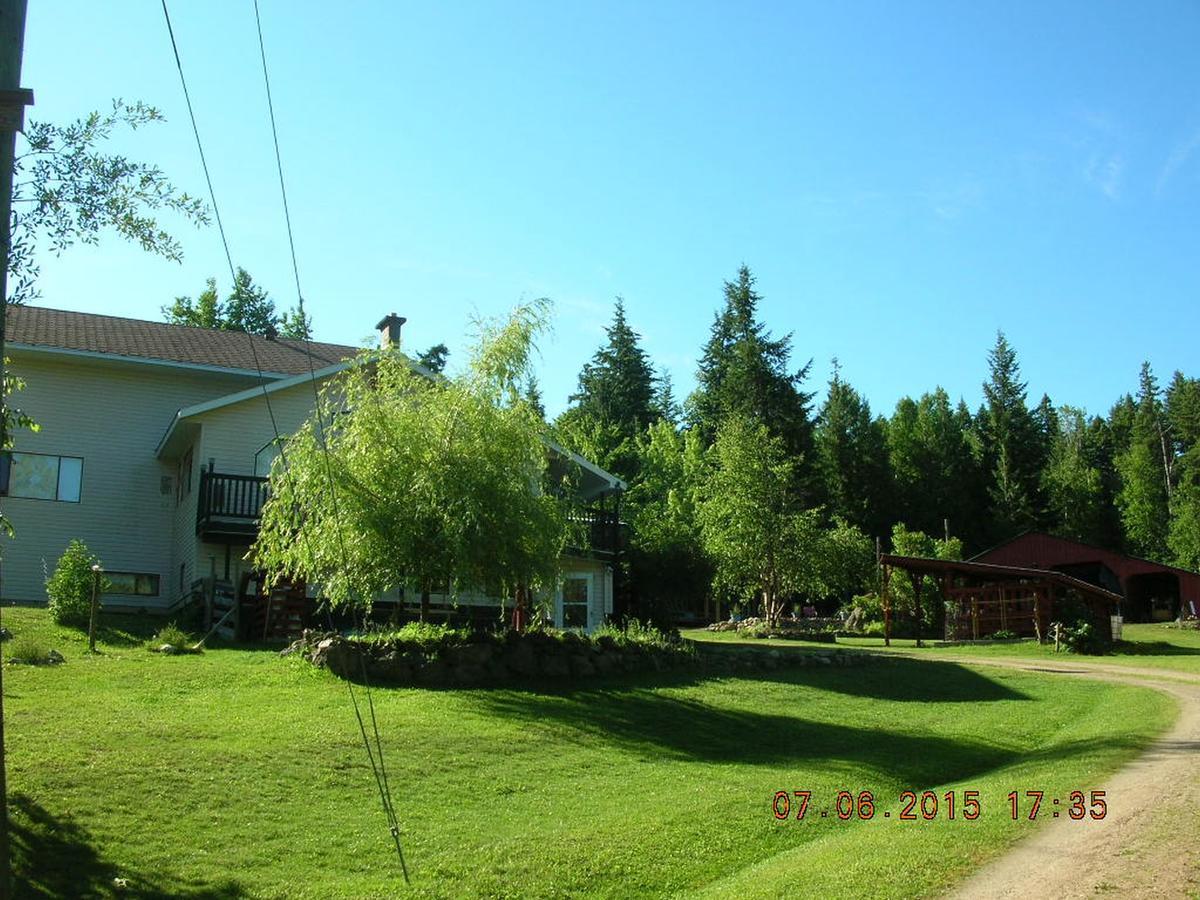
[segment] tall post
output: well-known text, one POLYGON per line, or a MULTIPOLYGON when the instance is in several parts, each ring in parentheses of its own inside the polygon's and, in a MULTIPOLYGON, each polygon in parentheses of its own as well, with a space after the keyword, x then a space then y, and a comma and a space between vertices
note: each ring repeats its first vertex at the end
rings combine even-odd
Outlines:
POLYGON ((90 607, 88 636, 89 642, 89 653, 93 654, 97 651, 95 647, 96 633, 96 623, 98 607, 98 597, 102 569, 99 564, 93 564, 91 570, 93 574, 91 602, 90 607))
MULTIPOLYGON (((6 381, 6 368, 4 364, 7 300, 7 276, 11 236, 11 206, 16 133, 24 128, 24 108, 33 102, 32 92, 20 87, 27 0, 0 0, 0 386, 6 381)), ((0 661, 0 900, 5 900, 11 895, 12 879, 9 838, 3 705, 2 661, 0 661)), ((0 387, 0 450, 7 449, 9 437, 7 430, 7 400, 0 387)))

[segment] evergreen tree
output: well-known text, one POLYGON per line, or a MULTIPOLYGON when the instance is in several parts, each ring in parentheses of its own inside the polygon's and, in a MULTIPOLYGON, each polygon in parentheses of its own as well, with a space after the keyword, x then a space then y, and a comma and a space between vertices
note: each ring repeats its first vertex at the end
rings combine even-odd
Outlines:
POLYGON ((1156 380, 1148 363, 1143 363, 1139 379, 1139 388, 1129 428, 1128 447, 1116 457, 1115 464, 1120 483, 1116 499, 1124 528, 1127 549, 1134 554, 1161 561, 1169 557, 1167 542, 1170 525, 1170 477, 1174 461, 1165 444, 1166 434, 1161 396, 1156 380))
POLYGON ((584 366, 579 377, 577 392, 568 399, 580 413, 620 427, 623 433, 630 437, 638 436, 656 418, 653 368, 639 344, 640 337, 629 325, 626 319, 623 299, 618 297, 615 303, 613 323, 606 328, 607 341, 584 366))
POLYGON ((674 395, 672 376, 665 368, 657 379, 653 406, 657 417, 668 422, 677 428, 682 418, 682 410, 674 395))
POLYGON ((630 482, 637 477, 637 454, 636 443, 649 424, 659 417, 655 397, 653 369, 639 343, 640 337, 628 324, 622 299, 618 297, 615 304, 613 324, 606 329, 607 341, 584 366, 579 376, 578 389, 568 400, 573 404, 555 422, 556 433, 565 446, 582 454, 588 448, 597 455, 589 457, 630 482))
POLYGON ((1083 410, 1064 406, 1056 416, 1057 426, 1046 467, 1043 472, 1042 481, 1053 531, 1058 535, 1087 543, 1102 544, 1106 538, 1105 493, 1101 471, 1094 463, 1094 453, 1089 445, 1090 431, 1083 410))
POLYGON ((1176 459, 1174 466, 1177 482, 1172 498, 1168 543, 1172 558, 1176 565, 1200 572, 1200 379, 1186 378, 1177 371, 1167 391, 1165 413, 1176 459))
POLYGON ((446 367, 449 351, 447 346, 443 343, 438 343, 418 354, 417 362, 433 373, 442 373, 446 367))
POLYGON ((737 416, 762 425, 782 441, 786 452, 799 462, 796 486, 806 503, 819 500, 812 456, 813 425, 808 407, 813 395, 799 390, 810 369, 811 361, 795 373, 790 371, 791 333, 776 340, 757 317, 760 296, 754 289, 754 279, 748 267, 742 265, 734 282, 725 282, 725 305, 716 317, 699 363, 696 390, 688 400, 688 419, 707 443, 711 444, 724 420, 737 416))
POLYGON ((814 436, 816 461, 822 481, 823 493, 831 512, 870 534, 880 535, 886 525, 889 478, 886 431, 883 421, 872 417, 869 405, 856 390, 840 377, 840 371, 836 358, 827 396, 818 413, 814 436))
POLYGON ((984 457, 989 478, 990 511, 992 518, 992 538, 1003 539, 1036 526, 1041 518, 1040 469, 1044 454, 1045 441, 1037 420, 1027 407, 1027 384, 1020 380, 1020 369, 1016 354, 1003 333, 998 331, 996 344, 988 355, 990 378, 983 386, 986 404, 981 423, 984 457))
POLYGON ((988 538, 979 512, 985 503, 975 445, 974 418, 962 402, 954 409, 945 390, 940 387, 916 401, 906 397, 900 400, 886 430, 887 445, 893 485, 893 519, 925 533, 943 534, 948 520, 954 531, 965 536, 969 546, 977 547, 988 538))

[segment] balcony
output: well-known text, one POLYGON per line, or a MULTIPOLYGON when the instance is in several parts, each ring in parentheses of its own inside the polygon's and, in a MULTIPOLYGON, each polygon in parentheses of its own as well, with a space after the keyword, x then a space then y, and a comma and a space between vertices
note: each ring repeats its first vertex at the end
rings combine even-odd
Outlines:
POLYGON ((266 477, 221 474, 203 470, 200 479, 196 526, 196 534, 206 540, 226 541, 237 540, 252 541, 257 533, 259 516, 270 491, 266 477))
MULTIPOLYGON (((196 525, 196 534, 204 540, 219 542, 251 542, 256 537, 262 508, 269 494, 268 480, 264 477, 224 474, 203 470, 200 478, 196 525)), ((617 511, 606 508, 603 499, 598 506, 585 508, 572 517, 574 523, 580 526, 586 539, 586 551, 609 556, 617 554, 622 546, 622 528, 617 511)))

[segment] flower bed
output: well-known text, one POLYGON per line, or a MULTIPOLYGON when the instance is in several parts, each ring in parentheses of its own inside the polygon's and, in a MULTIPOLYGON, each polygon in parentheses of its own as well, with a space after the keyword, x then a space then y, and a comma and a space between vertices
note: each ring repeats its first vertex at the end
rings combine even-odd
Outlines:
POLYGON ((840 619, 833 617, 823 618, 785 618, 774 628, 769 628, 765 620, 757 618, 749 618, 736 621, 717 622, 708 626, 706 630, 714 632, 735 632, 744 637, 802 640, 829 643, 835 643, 837 632, 842 623, 840 619))

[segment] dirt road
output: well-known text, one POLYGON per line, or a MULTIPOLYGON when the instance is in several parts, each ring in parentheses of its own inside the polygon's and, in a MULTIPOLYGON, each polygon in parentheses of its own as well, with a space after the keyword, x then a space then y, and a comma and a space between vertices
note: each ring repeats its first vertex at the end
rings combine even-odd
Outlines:
POLYGON ((960 884, 950 896, 965 898, 1081 898, 1107 895, 1124 898, 1200 898, 1200 678, 1186 673, 1107 666, 1074 660, 1065 664, 996 659, 971 662, 1037 672, 1058 672, 1063 677, 1084 677, 1145 686, 1169 693, 1180 701, 1180 716, 1170 731, 1100 788, 1107 791, 1110 812, 1104 820, 1077 822, 1066 819, 1052 820, 1010 851, 960 884))

